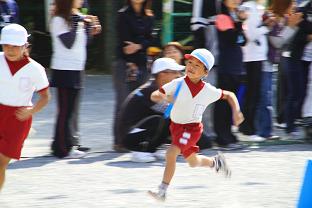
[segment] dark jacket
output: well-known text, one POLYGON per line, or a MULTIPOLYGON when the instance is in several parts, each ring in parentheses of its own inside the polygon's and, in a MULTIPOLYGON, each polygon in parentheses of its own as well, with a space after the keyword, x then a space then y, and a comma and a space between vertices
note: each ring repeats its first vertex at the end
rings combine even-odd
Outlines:
POLYGON ((167 106, 161 104, 155 103, 151 101, 150 97, 153 92, 158 89, 158 87, 155 81, 151 79, 146 83, 128 95, 127 99, 123 103, 120 112, 120 118, 116 124, 118 128, 120 138, 123 139, 132 127, 140 121, 150 116, 157 115, 162 115, 167 106))
POLYGON ((297 9, 304 14, 303 16, 304 20, 298 25, 299 29, 295 35, 289 46, 289 50, 291 51, 291 57, 295 59, 301 60, 303 54, 304 48, 308 42, 307 38, 309 34, 312 34, 312 1, 310 0, 309 0, 302 4, 303 5, 297 9))
POLYGON ((150 46, 152 39, 152 33, 154 18, 151 16, 147 16, 143 14, 139 16, 135 13, 132 7, 125 7, 118 11, 117 24, 117 57, 123 59, 127 62, 131 62, 136 64, 139 66, 145 66, 147 60, 146 53, 146 49, 150 46), (127 45, 124 41, 128 41, 143 45, 142 49, 133 54, 127 55, 123 53, 123 47, 127 45))
POLYGON ((7 0, 6 2, 2 1, 0 1, 0 31, 6 25, 10 23, 19 23, 19 8, 15 0, 7 0), (5 17, 4 19, 4 15, 7 15, 6 19, 5 17))
POLYGON ((219 65, 218 72, 222 73, 241 75, 244 71, 243 64, 243 55, 241 47, 246 44, 246 38, 243 32, 242 25, 242 21, 236 21, 230 14, 226 6, 222 2, 222 9, 221 13, 227 15, 233 20, 235 28, 226 30, 227 31, 222 31, 218 30, 219 52, 219 62, 218 60, 219 65))

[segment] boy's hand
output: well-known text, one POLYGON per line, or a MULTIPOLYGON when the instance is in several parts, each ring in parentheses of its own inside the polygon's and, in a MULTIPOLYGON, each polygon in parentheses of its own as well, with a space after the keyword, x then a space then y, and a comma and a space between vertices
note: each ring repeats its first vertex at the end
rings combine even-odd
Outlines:
POLYGON ((172 103, 174 100, 172 95, 168 95, 164 94, 158 90, 154 91, 151 95, 151 99, 153 102, 160 103, 165 102, 172 103))
POLYGON ((173 103, 174 101, 174 99, 172 95, 166 95, 165 94, 166 98, 165 100, 170 103, 173 103))
POLYGON ((162 96, 162 101, 169 102, 167 103, 172 103, 174 100, 172 95, 168 95, 161 93, 160 94, 161 98, 162 96))
POLYGON ((244 117, 241 111, 237 111, 233 113, 233 121, 235 126, 239 126, 244 120, 244 117))
POLYGON ((16 112, 16 116, 18 120, 23 121, 28 119, 32 116, 33 112, 32 110, 34 109, 30 107, 22 107, 24 108, 19 108, 16 112))

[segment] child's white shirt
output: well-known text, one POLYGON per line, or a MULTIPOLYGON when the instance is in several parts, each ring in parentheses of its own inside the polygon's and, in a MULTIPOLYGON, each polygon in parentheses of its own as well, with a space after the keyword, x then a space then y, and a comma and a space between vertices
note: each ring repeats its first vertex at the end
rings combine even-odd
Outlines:
POLYGON ((176 90, 179 83, 182 82, 180 90, 175 101, 172 109, 170 115, 171 120, 176 123, 182 124, 193 123, 198 123, 202 121, 202 115, 208 105, 222 98, 223 93, 221 89, 218 89, 210 84, 205 82, 203 87, 196 96, 193 97, 191 91, 194 90, 189 87, 185 80, 185 77, 180 77, 182 78, 175 79, 161 87, 163 91, 167 95, 173 96, 176 90))
POLYGON ((79 22, 77 28, 75 41, 72 47, 68 49, 64 45, 59 37, 59 35, 70 32, 70 28, 64 18, 56 16, 51 19, 50 29, 53 45, 52 43, 53 51, 51 60, 51 64, 50 68, 58 70, 84 70, 87 56, 87 51, 86 47, 87 43, 87 35, 83 23, 79 22))
POLYGON ((31 102, 34 92, 42 90, 48 87, 49 85, 48 79, 45 71, 44 67, 35 61, 29 58, 30 62, 17 71, 14 75, 12 75, 9 67, 5 59, 4 53, 2 51, 0 54, 0 104, 11 106, 32 106, 32 102, 31 102))

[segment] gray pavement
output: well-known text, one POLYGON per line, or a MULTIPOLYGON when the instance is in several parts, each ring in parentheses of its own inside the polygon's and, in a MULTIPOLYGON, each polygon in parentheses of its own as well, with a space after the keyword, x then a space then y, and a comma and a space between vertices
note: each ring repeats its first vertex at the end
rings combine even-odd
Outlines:
MULTIPOLYGON (((33 126, 35 130, 25 144, 22 161, 14 161, 9 165, 6 184, 0 195, 0 208, 28 208, 32 207, 59 208, 89 208, 106 207, 110 208, 167 207, 183 207, 240 208, 287 208, 296 207, 306 163, 308 159, 312 159, 312 144, 253 146, 241 151, 224 152, 232 169, 232 179, 226 179, 211 170, 203 168, 190 169, 181 157, 178 161, 177 171, 168 193, 168 200, 164 203, 156 202, 147 196, 146 191, 157 187, 161 179, 164 166, 163 161, 145 164, 131 163, 129 154, 122 154, 111 152, 112 140, 112 119, 114 100, 111 77, 102 75, 87 76, 86 87, 82 101, 80 124, 82 137, 82 144, 91 147, 92 151, 86 158, 79 160, 60 160, 50 156, 50 145, 54 127, 56 104, 54 97, 45 110, 37 115, 34 120, 33 126)), ((214 150, 205 150, 201 153, 211 156, 217 152, 214 150)))

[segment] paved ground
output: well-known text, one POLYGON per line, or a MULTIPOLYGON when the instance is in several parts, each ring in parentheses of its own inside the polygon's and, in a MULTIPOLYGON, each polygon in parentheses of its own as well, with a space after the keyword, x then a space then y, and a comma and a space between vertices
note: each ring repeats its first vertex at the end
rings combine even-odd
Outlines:
MULTIPOLYGON (((83 99, 81 117, 82 144, 92 147, 93 152, 89 154, 87 158, 79 160, 59 160, 49 155, 49 148, 54 126, 55 108, 56 104, 54 98, 45 110, 35 118, 33 127, 36 131, 26 142, 21 161, 11 163, 7 175, 7 181, 0 197, 0 208, 41 208, 91 208, 96 207, 126 208, 131 207, 135 208, 166 207, 183 207, 240 208, 291 208, 296 206, 305 169, 306 161, 312 158, 312 144, 272 145, 253 146, 243 151, 234 151, 225 153, 232 168, 233 174, 230 180, 226 179, 210 170, 202 168, 192 169, 180 158, 177 167, 177 171, 169 191, 168 200, 164 203, 155 202, 146 195, 147 190, 156 187, 159 183, 162 175, 164 163, 161 161, 148 164, 137 164, 129 161, 130 155, 111 152, 112 136, 111 130, 113 107, 113 96, 110 76, 88 76, 87 85, 83 99)), ((201 153, 209 156, 215 154, 215 150, 206 150, 201 153)))

